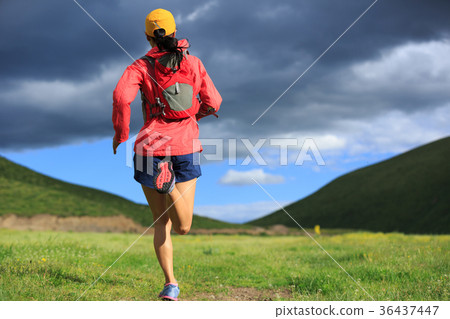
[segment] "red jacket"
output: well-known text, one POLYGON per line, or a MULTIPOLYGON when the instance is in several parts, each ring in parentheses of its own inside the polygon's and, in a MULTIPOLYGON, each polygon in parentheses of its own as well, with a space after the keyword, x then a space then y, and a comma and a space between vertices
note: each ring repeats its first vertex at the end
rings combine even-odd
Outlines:
MULTIPOLYGON (((201 143, 198 139, 199 133, 198 125, 194 119, 190 118, 179 120, 169 120, 160 115, 147 121, 141 129, 137 137, 134 150, 138 155, 151 156, 182 155, 202 151, 201 143)), ((155 103, 153 88, 151 81, 148 62, 138 59, 125 70, 116 87, 113 94, 113 114, 112 118, 114 126, 116 140, 120 143, 128 140, 129 134, 130 110, 130 104, 135 98, 141 86, 150 103, 155 103)), ((210 107, 219 110, 222 99, 200 60, 194 56, 186 54, 185 56, 191 67, 194 77, 194 95, 199 95, 202 102, 200 110, 204 112, 210 107)), ((157 58, 164 54, 154 47, 145 55, 157 58)), ((186 40, 180 40, 178 45, 187 48, 188 44, 186 40)))

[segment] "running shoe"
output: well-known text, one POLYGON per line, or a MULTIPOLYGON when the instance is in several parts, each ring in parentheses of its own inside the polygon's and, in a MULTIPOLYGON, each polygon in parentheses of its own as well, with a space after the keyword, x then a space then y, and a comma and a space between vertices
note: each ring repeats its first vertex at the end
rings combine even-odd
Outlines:
POLYGON ((163 299, 161 300, 172 301, 177 301, 180 290, 177 283, 166 283, 164 286, 164 288, 160 293, 158 297, 161 298, 163 299))
POLYGON ((173 170, 171 161, 164 160, 158 163, 157 172, 155 176, 153 181, 154 187, 159 193, 166 194, 170 193, 173 189, 175 184, 175 176, 173 170))

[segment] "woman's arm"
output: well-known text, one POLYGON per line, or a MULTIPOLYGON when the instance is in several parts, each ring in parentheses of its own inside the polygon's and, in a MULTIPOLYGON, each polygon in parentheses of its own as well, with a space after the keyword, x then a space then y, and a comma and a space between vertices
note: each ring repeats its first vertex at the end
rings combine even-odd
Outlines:
POLYGON ((130 104, 135 98, 143 80, 143 73, 144 75, 143 67, 137 60, 133 64, 127 67, 119 81, 113 93, 113 112, 112 117, 115 133, 114 140, 117 145, 127 140, 129 136, 130 110, 130 104))
POLYGON ((197 58, 198 68, 201 81, 200 89, 199 94, 201 102, 199 113, 201 114, 205 114, 209 115, 214 113, 218 111, 222 102, 222 98, 220 94, 215 87, 213 82, 209 76, 201 60, 197 58))

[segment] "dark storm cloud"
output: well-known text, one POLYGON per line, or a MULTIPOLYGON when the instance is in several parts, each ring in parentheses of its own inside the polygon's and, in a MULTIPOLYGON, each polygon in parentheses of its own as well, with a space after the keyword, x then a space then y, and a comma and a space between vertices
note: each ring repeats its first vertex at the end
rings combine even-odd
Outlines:
MULTIPOLYGON (((153 1, 78 1, 135 58, 142 56, 148 48, 143 32, 145 15, 154 8, 161 7, 171 10, 177 18, 179 37, 187 37, 192 45, 190 52, 201 58, 224 99, 220 120, 235 124, 229 130, 241 135, 254 136, 275 134, 281 135, 285 129, 300 126, 305 130, 318 130, 335 125, 334 120, 346 117, 363 119, 396 108, 412 111, 420 108, 437 106, 448 100, 448 96, 439 92, 425 92, 413 94, 404 90, 389 92, 381 98, 378 91, 370 92, 352 82, 351 74, 346 68, 358 62, 380 58, 382 52, 403 44, 444 39, 449 36, 450 22, 447 14, 450 10, 450 1, 380 0, 314 67, 254 126, 250 125, 309 65, 320 54, 370 5, 372 1, 351 0, 343 1, 320 0, 308 1, 153 1), (350 90, 344 85, 353 85, 356 89, 350 90)), ((112 137, 111 110, 111 93, 121 73, 131 62, 122 50, 72 1, 28 1, 9 1, 0 3, 0 116, 0 147, 4 149, 17 149, 61 144, 96 137, 112 137), (48 93, 53 81, 60 81, 70 91, 79 89, 79 94, 61 104, 60 109, 46 107, 45 98, 42 105, 22 94, 30 92, 30 86, 23 86, 31 80, 38 89, 40 81, 45 84, 42 93, 53 99, 58 97, 48 93), (106 84, 93 91, 82 84, 95 80, 115 65, 115 71, 110 73, 106 84), (36 143, 28 142, 31 135, 36 143), (16 99, 10 93, 17 92, 16 99)), ((134 130, 138 129, 141 123, 139 104, 135 102, 132 123, 134 130)))

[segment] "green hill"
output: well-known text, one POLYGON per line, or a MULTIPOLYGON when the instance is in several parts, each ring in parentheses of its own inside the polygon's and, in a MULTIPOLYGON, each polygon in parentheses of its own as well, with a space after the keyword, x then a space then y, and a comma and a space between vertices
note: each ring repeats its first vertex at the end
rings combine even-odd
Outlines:
MULTIPOLYGON (((287 212, 303 227, 312 227, 317 224, 324 228, 363 229, 367 230, 388 232, 395 231, 407 233, 450 233, 450 136, 412 150, 387 160, 370 166, 353 171, 334 180, 313 194, 286 207, 287 212)), ((284 211, 280 210, 263 217, 252 221, 247 224, 261 226, 280 224, 296 227, 294 222, 284 211)))
MULTIPOLYGON (((61 216, 113 216, 121 214, 144 226, 152 225, 153 220, 152 215, 148 206, 134 203, 118 196, 91 188, 71 184, 46 176, 12 162, 0 155, 0 215, 9 214, 15 214, 19 216, 32 216, 38 214, 51 214, 61 216)), ((227 223, 194 215, 193 228, 247 228, 248 226, 227 223)))

